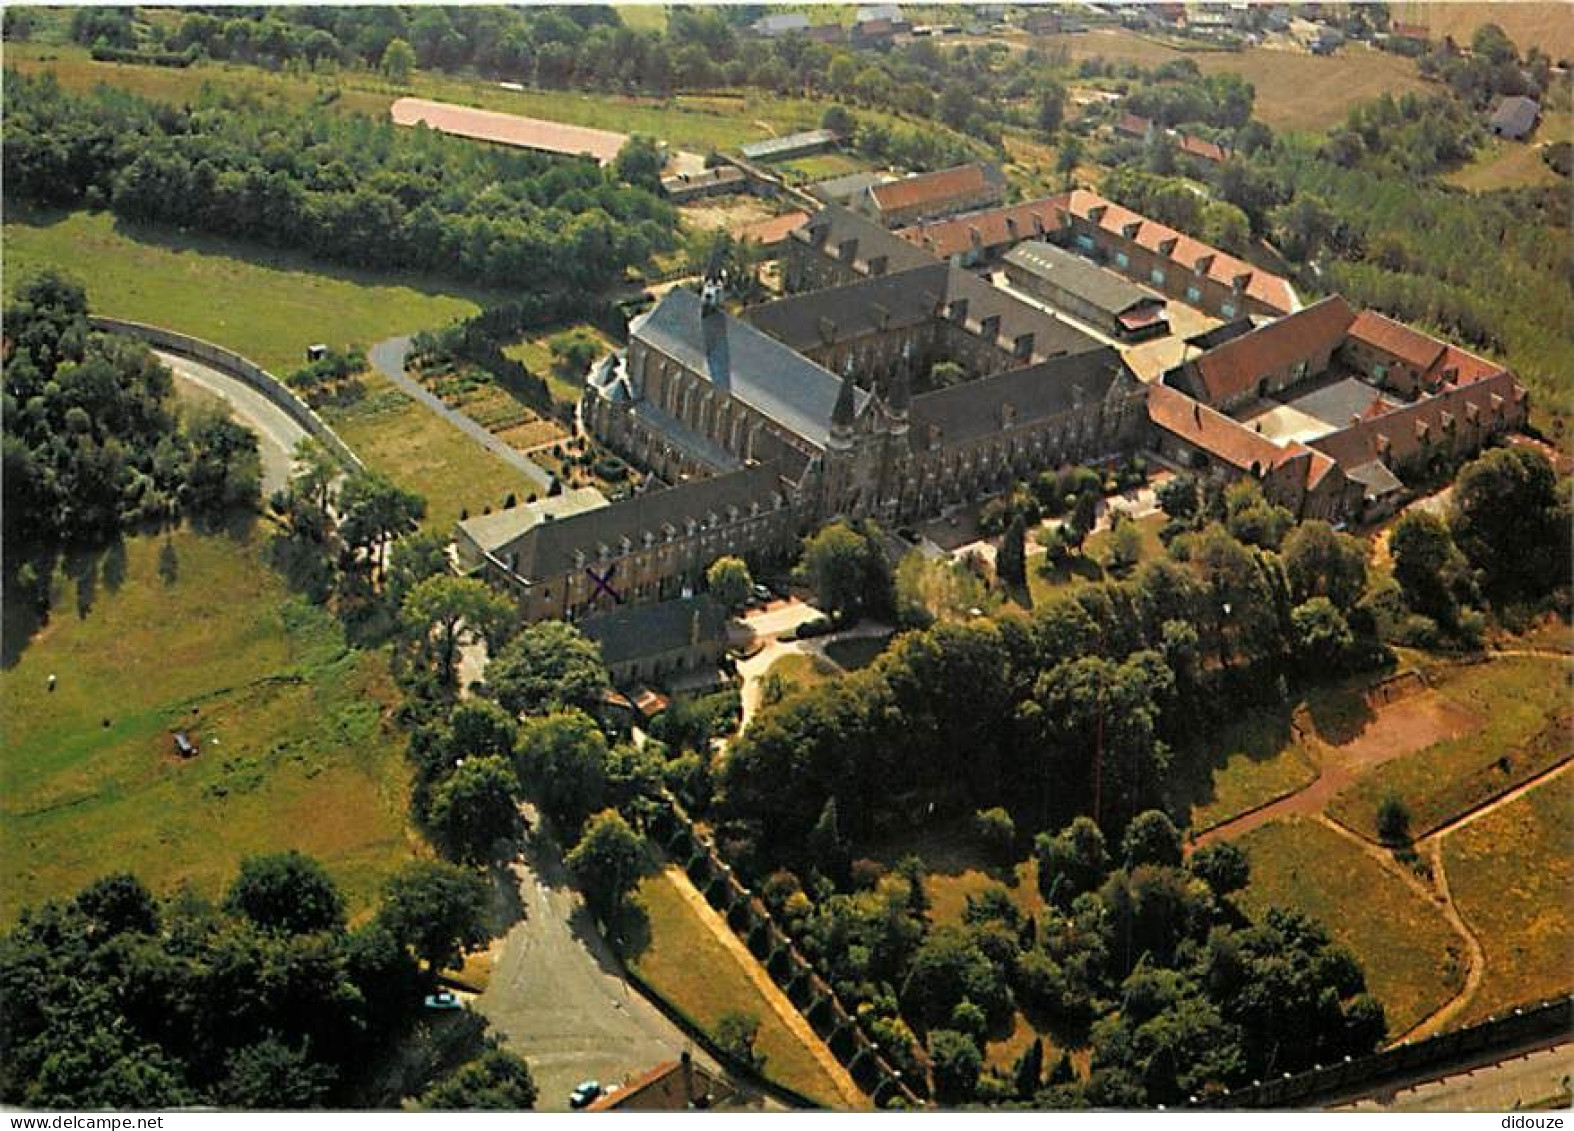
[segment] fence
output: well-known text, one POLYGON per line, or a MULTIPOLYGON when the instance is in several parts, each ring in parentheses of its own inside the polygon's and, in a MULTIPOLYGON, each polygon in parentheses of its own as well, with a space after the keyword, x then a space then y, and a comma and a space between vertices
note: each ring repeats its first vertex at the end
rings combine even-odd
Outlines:
POLYGON ((1407 1042, 1364 1057, 1345 1058, 1342 1062, 1274 1080, 1259 1082, 1238 1090, 1191 1101, 1197 1107, 1237 1109, 1304 1107, 1315 1101, 1356 1093, 1361 1089, 1429 1068, 1445 1069, 1474 1054, 1494 1049, 1510 1050, 1536 1038, 1568 1036, 1574 1026, 1574 995, 1530 1005, 1472 1026, 1413 1043, 1407 1042))
POLYGON ((192 358, 235 378, 262 395, 323 444, 346 466, 356 471, 364 470, 363 463, 331 428, 278 378, 249 360, 225 348, 203 340, 159 327, 121 319, 93 316, 90 323, 98 330, 135 337, 154 347, 192 358))
POLYGON ((898 1100, 909 1107, 922 1106, 923 1099, 910 1082, 886 1059, 878 1044, 774 919, 764 902, 740 881, 709 840, 698 833, 680 803, 667 793, 651 830, 686 871, 708 902, 723 914, 727 922, 846 1069, 880 1107, 898 1100))

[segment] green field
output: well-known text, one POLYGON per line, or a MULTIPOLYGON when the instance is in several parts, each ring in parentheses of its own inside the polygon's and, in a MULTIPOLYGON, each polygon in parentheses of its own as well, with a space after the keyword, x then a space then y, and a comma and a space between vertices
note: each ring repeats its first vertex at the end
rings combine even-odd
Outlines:
MULTIPOLYGON (((396 334, 440 326, 476 312, 487 292, 416 284, 402 277, 321 267, 306 257, 228 240, 130 228, 106 213, 40 213, 11 208, 4 229, 8 285, 50 266, 84 282, 94 312, 156 324, 225 345, 283 377, 302 362, 305 345, 317 342, 369 345, 396 334)), ((357 405, 322 412, 363 460, 429 500, 429 521, 446 530, 466 506, 475 514, 485 505, 499 506, 508 492, 530 488, 527 480, 373 372, 365 377, 366 397, 357 405)))
POLYGON ((69 557, 50 620, 40 630, 7 601, 4 680, 0 682, 0 728, 5 732, 5 757, 0 772, 0 920, 46 897, 68 895, 106 871, 131 870, 161 894, 186 884, 205 896, 221 893, 245 855, 295 847, 324 861, 357 911, 367 909, 386 875, 409 855, 415 842, 407 827, 403 738, 390 721, 398 699, 383 654, 347 650, 336 621, 288 592, 279 575, 262 560, 263 531, 207 535, 187 531, 131 538, 104 553, 69 557), (175 756, 173 730, 186 729, 201 750, 189 760, 175 756))
POLYGON ((634 898, 648 918, 649 940, 630 963, 648 983, 709 1031, 725 1013, 736 1010, 751 1014, 760 1022, 755 1048, 766 1057, 764 1071, 769 1077, 832 1108, 844 1107, 834 1083, 798 1038, 781 1021, 733 955, 706 928, 679 891, 681 880, 668 871, 658 871, 642 879, 634 898))
POLYGON ((1420 837, 1568 757, 1570 726, 1569 702, 1571 666, 1565 662, 1535 657, 1503 657, 1485 663, 1438 669, 1428 680, 1438 692, 1482 720, 1479 729, 1378 766, 1333 800, 1328 814, 1366 837, 1376 839, 1375 812, 1382 799, 1392 792, 1409 808, 1411 835, 1420 837))
POLYGON ((564 332, 595 340, 602 352, 611 352, 617 345, 600 329, 587 323, 574 323, 550 328, 505 348, 504 352, 506 356, 521 363, 531 372, 546 381, 554 402, 569 406, 577 404, 584 390, 583 378, 577 379, 565 375, 559 371, 550 347, 550 339, 564 332))
POLYGON ((1574 114, 1553 111, 1546 114, 1529 141, 1513 141, 1489 137, 1469 163, 1443 177, 1447 183, 1476 192, 1487 192, 1500 189, 1557 185, 1565 182, 1541 158, 1540 144, 1569 139, 1574 130, 1574 114))
POLYGON ((1176 753, 1177 793, 1189 807, 1189 829, 1199 834, 1315 781, 1318 772, 1308 752, 1291 736, 1286 712, 1254 711, 1208 740, 1204 748, 1176 753))
POLYGON ((1267 824, 1235 842, 1250 855, 1251 882, 1238 899, 1255 919, 1272 906, 1303 911, 1321 922, 1331 936, 1355 955, 1365 970, 1368 988, 1385 1004, 1389 1036, 1403 1034, 1450 999, 1463 985, 1466 966, 1461 942, 1429 900, 1342 835, 1316 821, 1296 818, 1267 824))
MULTIPOLYGON (((1029 541, 1029 556, 1026 569, 1030 602, 1033 607, 1085 585, 1111 579, 1115 576, 1108 567, 1110 532, 1106 529, 1091 534, 1086 540, 1080 553, 1074 554, 1059 564, 1051 565, 1041 551, 1029 541)), ((1160 512, 1135 521, 1142 541, 1137 563, 1165 555, 1166 549, 1158 537, 1167 518, 1160 512)))
POLYGON ((1463 1025, 1519 1005, 1531 1003, 1574 989, 1574 926, 1568 914, 1569 893, 1574 889, 1574 775, 1565 772, 1443 839, 1444 865, 1457 910, 1478 937, 1486 954, 1485 977, 1460 1020, 1463 1025))

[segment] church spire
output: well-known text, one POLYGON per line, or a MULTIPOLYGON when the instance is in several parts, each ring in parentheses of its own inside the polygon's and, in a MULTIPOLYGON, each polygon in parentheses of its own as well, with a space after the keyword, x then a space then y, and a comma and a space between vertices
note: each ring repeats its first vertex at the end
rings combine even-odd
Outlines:
POLYGON ((852 445, 856 416, 856 383, 849 365, 843 378, 841 387, 831 416, 830 441, 832 446, 838 448, 846 448, 852 445))

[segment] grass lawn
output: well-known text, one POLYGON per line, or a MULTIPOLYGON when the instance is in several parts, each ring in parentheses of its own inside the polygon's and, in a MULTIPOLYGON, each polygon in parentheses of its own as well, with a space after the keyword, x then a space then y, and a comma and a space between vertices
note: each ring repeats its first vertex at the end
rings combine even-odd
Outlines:
POLYGON ((1497 22, 1522 51, 1532 45, 1538 46, 1554 59, 1574 57, 1574 28, 1565 5, 1554 2, 1528 2, 1521 0, 1513 4, 1430 0, 1397 0, 1391 5, 1393 20, 1427 25, 1434 41, 1440 41, 1446 35, 1452 35, 1459 44, 1468 45, 1475 31, 1484 23, 1497 22))
POLYGON ((765 1075, 830 1107, 841 1107, 836 1087, 813 1056, 779 1018, 732 954, 708 931, 679 893, 678 880, 666 870, 644 877, 633 897, 649 918, 649 942, 630 963, 641 976, 709 1032, 729 1010, 753 1014, 760 1022, 755 1048, 765 1056, 765 1075))
MULTIPOLYGON (((369 345, 398 333, 439 326, 477 312, 487 292, 417 284, 397 276, 321 267, 304 256, 222 239, 131 228, 107 213, 47 213, 11 208, 4 229, 9 283, 51 266, 84 282, 94 312, 157 324, 210 340, 245 355, 281 377, 302 364, 305 345, 316 342, 369 345)), ((528 481, 373 372, 363 378, 367 393, 362 403, 322 412, 363 460, 429 499, 429 520, 447 529, 466 505, 475 513, 485 504, 500 505, 507 492, 529 487, 528 481)))
POLYGON ((1568 138, 1574 127, 1574 116, 1566 112, 1548 112, 1529 142, 1489 138, 1470 162, 1441 178, 1447 183, 1476 192, 1487 192, 1499 189, 1555 185, 1563 182, 1541 158, 1538 143, 1568 138))
POLYGON ((1251 881, 1238 900, 1255 919, 1272 906, 1300 910, 1320 921, 1334 939, 1349 949, 1364 967, 1368 987, 1385 1005, 1390 1037, 1405 1032, 1448 1000, 1463 984, 1465 969, 1461 943, 1439 911, 1427 899, 1340 834, 1315 821, 1297 818, 1269 823, 1236 841, 1250 857, 1251 881))
POLYGON ((577 404, 584 390, 583 376, 577 379, 560 373, 550 347, 550 340, 560 334, 567 333, 595 342, 599 349, 599 356, 616 349, 616 344, 600 329, 588 323, 573 324, 553 327, 505 348, 504 352, 506 356, 523 364, 529 371, 545 380, 554 402, 570 406, 577 404))
POLYGON ((884 651, 891 637, 864 637, 828 642, 824 648, 825 655, 844 671, 849 672, 865 667, 884 651))
POLYGON ((1333 801, 1328 813, 1351 828, 1375 839, 1375 812, 1382 799, 1392 791, 1409 807, 1411 835, 1419 837, 1568 757, 1571 714, 1568 707, 1571 667, 1567 662, 1533 657, 1502 657, 1487 663, 1440 668, 1429 674, 1432 686, 1443 696, 1483 721, 1477 730, 1378 766, 1333 801))
POLYGON ((827 681, 840 674, 835 666, 820 656, 802 653, 790 653, 775 661, 766 672, 766 679, 773 677, 781 681, 785 693, 808 688, 827 681))
POLYGON ((1322 130, 1344 121, 1350 107, 1386 92, 1395 96, 1424 89, 1414 61, 1351 43, 1327 58, 1306 53, 1257 47, 1241 51, 1181 51, 1127 30, 1101 28, 1082 34, 1035 37, 1034 46, 1066 49, 1073 65, 1086 58, 1101 57, 1112 62, 1133 62, 1149 69, 1183 57, 1192 58, 1204 74, 1238 73, 1254 85, 1256 93, 1254 116, 1277 130, 1322 130))
POLYGON ((1565 772, 1443 839, 1444 866, 1456 908, 1481 941, 1486 954, 1485 978, 1460 1020, 1463 1025, 1509 1008, 1569 991, 1574 985, 1574 927, 1568 914, 1568 895, 1574 888, 1574 777, 1565 772))
POLYGON ((854 155, 840 152, 827 152, 798 158, 777 164, 775 168, 780 172, 789 174, 791 179, 806 181, 817 181, 863 171, 870 167, 868 162, 854 155))
POLYGON ((161 894, 186 884, 207 897, 222 893, 245 855, 295 848, 323 860, 357 912, 368 908, 386 875, 410 855, 415 842, 407 827, 403 739, 390 720, 398 700, 382 653, 349 651, 333 618, 295 598, 261 556, 265 535, 260 528, 244 532, 137 536, 101 554, 69 556, 49 623, 37 630, 8 606, 0 713, 6 753, 0 772, 0 918, 9 922, 23 905, 71 893, 107 871, 131 870, 161 894), (188 761, 175 756, 171 733, 186 729, 201 751, 188 761), (60 678, 55 692, 46 690, 51 672, 60 678))
POLYGON ((1178 801, 1189 806, 1188 826, 1198 834, 1305 786, 1316 778, 1316 768, 1309 755, 1292 737, 1286 713, 1261 710, 1251 712, 1192 751, 1180 751, 1175 758, 1178 801))
MULTIPOLYGON (((1026 568, 1030 600, 1033 607, 1085 585, 1100 582, 1116 576, 1109 568, 1110 532, 1106 529, 1093 533, 1086 539, 1081 552, 1056 565, 1049 565, 1047 557, 1032 544, 1030 530, 1029 555, 1026 568)), ((1167 517, 1160 512, 1135 520, 1142 541, 1136 564, 1165 555, 1166 549, 1158 537, 1167 517)))
POLYGON ((349 406, 327 408, 322 413, 349 446, 370 466, 384 471, 398 484, 427 498, 427 514, 423 525, 447 533, 465 509, 472 515, 481 514, 484 507, 500 508, 510 492, 522 500, 537 490, 535 484, 444 420, 406 396, 381 374, 371 370, 362 378, 366 391, 361 400, 349 406))

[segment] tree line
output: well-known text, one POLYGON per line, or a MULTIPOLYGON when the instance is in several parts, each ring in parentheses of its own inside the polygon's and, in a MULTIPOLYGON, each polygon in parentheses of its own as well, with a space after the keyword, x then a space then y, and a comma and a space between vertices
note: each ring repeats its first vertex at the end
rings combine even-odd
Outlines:
POLYGON ((257 436, 215 408, 185 410, 175 405, 172 374, 142 342, 92 330, 84 288, 51 271, 21 282, 4 313, 7 340, 4 370, 3 436, 4 536, 22 541, 101 541, 140 523, 169 521, 179 516, 219 517, 232 507, 256 505, 260 479, 257 436))
POLYGON ((360 267, 412 270, 509 288, 599 290, 621 279, 627 269, 675 246, 673 210, 648 190, 630 186, 591 163, 487 146, 316 105, 305 109, 266 102, 247 91, 205 89, 194 104, 176 107, 104 86, 84 95, 66 92, 49 72, 32 78, 7 72, 9 122, 3 152, 7 197, 45 205, 107 207, 130 221, 184 226, 308 252, 322 260, 360 267))

